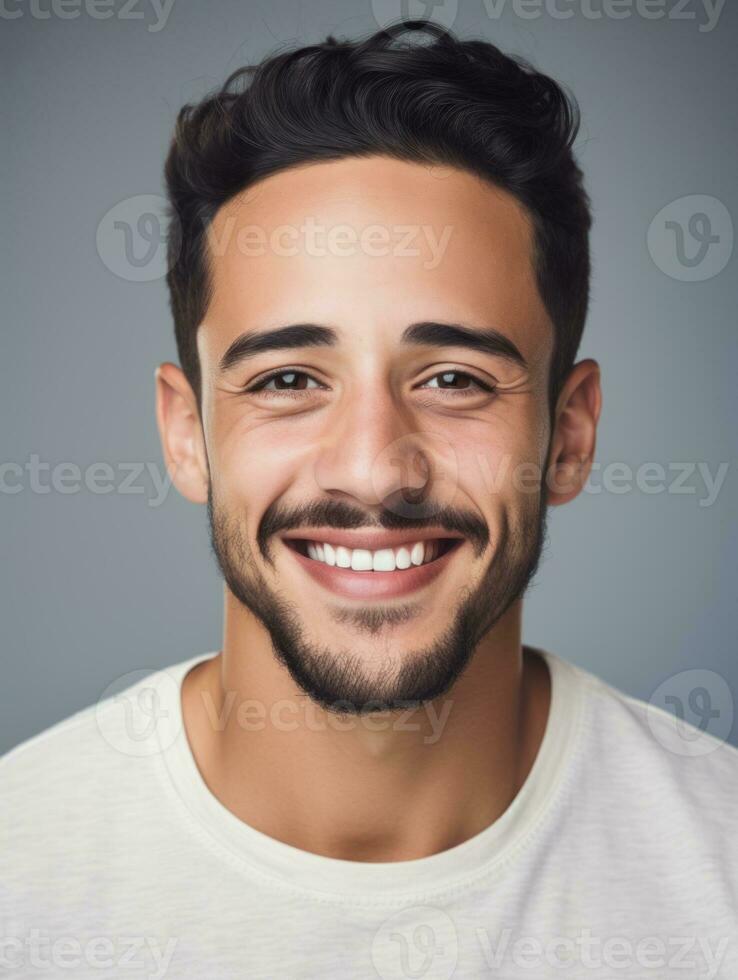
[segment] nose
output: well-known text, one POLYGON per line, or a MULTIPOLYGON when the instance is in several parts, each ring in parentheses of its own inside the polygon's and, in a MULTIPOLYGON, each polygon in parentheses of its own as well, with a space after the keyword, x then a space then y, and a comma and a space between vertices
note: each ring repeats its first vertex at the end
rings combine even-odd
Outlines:
POLYGON ((431 435, 418 430, 411 412, 397 403, 390 391, 378 385, 370 392, 365 388, 361 396, 352 398, 339 407, 330 422, 330 431, 322 441, 315 462, 315 479, 321 490, 328 494, 350 498, 366 507, 387 506, 390 500, 394 510, 424 503, 430 496, 438 472, 431 435))

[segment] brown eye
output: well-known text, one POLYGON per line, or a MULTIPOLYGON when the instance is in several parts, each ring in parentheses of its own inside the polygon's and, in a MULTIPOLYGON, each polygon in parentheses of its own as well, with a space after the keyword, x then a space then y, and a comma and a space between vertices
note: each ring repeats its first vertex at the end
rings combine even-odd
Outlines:
POLYGON ((429 379, 420 387, 427 387, 445 390, 453 390, 468 391, 479 390, 490 392, 495 389, 476 378, 465 372, 453 370, 440 372, 429 379))
POLYGON ((274 382, 276 389, 304 389, 307 385, 307 375, 300 372, 285 372, 270 379, 274 382))
POLYGON ((453 371, 451 372, 444 372, 436 377, 440 378, 440 387, 467 388, 472 381, 469 375, 453 371))
POLYGON ((322 388, 310 375, 303 371, 291 370, 283 370, 278 372, 274 372, 249 388, 250 393, 263 391, 269 393, 283 391, 287 392, 307 390, 309 388, 322 388))

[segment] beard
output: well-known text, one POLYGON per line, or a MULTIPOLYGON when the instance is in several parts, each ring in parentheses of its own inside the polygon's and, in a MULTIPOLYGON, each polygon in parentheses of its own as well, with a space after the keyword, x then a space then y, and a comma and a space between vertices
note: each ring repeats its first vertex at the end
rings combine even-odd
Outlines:
MULTIPOLYGON (((547 511, 542 480, 538 493, 521 493, 522 506, 519 521, 512 528, 504 511, 497 545, 478 586, 461 588, 459 603, 442 635, 426 646, 385 660, 380 670, 368 671, 362 656, 346 648, 336 649, 310 641, 297 604, 273 589, 260 570, 241 524, 216 503, 210 487, 207 506, 212 550, 227 585, 233 596, 263 624, 270 636, 274 654, 302 691, 323 708, 337 714, 359 714, 371 711, 393 711, 417 707, 446 693, 466 669, 479 642, 516 600, 523 595, 536 572, 545 543, 547 511)), ((257 547, 266 563, 274 567, 270 544, 276 532, 304 526, 328 526, 336 528, 377 527, 413 530, 433 526, 461 532, 474 546, 477 557, 485 552, 489 539, 487 527, 475 513, 431 507, 415 502, 385 510, 375 520, 342 502, 322 501, 287 512, 273 505, 263 516, 257 535, 257 547)), ((421 607, 412 601, 400 606, 341 607, 332 613, 335 621, 353 626, 357 632, 373 634, 411 619, 421 607)))

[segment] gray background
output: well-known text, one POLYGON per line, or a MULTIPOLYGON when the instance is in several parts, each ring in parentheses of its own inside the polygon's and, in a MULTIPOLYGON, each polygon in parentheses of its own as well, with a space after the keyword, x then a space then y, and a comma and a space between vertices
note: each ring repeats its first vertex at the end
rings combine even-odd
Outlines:
MULTIPOLYGON (((237 67, 290 44, 363 34, 400 13, 400 2, 176 1, 161 30, 148 0, 138 0, 127 17, 115 0, 111 19, 96 19, 83 5, 64 18, 47 0, 8 0, 6 9, 21 15, 0 20, 3 71, 2 170, 7 212, 3 235, 2 462, 88 465, 105 461, 114 466, 119 492, 35 492, 24 469, 19 493, 0 492, 3 550, 0 596, 3 637, 1 751, 96 700, 116 678, 220 648, 222 588, 209 552, 205 512, 170 492, 159 507, 151 478, 137 477, 138 494, 121 492, 120 462, 162 466, 154 415, 154 367, 176 357, 164 281, 133 282, 122 257, 116 265, 110 209, 123 199, 162 192, 161 169, 176 111, 183 102, 201 96, 237 67)), ((585 120, 576 146, 595 207, 593 301, 580 357, 596 357, 602 368, 604 404, 598 439, 598 462, 659 463, 667 469, 665 488, 675 479, 670 463, 731 464, 714 504, 699 506, 707 493, 696 471, 686 482, 695 492, 645 492, 632 481, 626 492, 587 493, 550 513, 549 547, 527 601, 524 638, 586 667, 629 693, 648 699, 659 685, 680 697, 703 685, 720 715, 709 729, 725 736, 738 686, 736 611, 736 254, 719 274, 696 283, 664 274, 648 252, 646 231, 662 206, 693 193, 717 198, 737 220, 735 98, 737 79, 738 9, 729 2, 711 31, 701 1, 691 0, 676 19, 676 0, 665 0, 661 19, 648 20, 635 5, 607 8, 607 0, 557 0, 570 19, 554 17, 551 2, 529 20, 509 0, 498 18, 492 0, 460 0, 452 27, 462 36, 481 36, 527 58, 575 91, 585 120), (692 668, 714 674, 681 675, 692 668)), ((731 237, 723 227, 706 263, 727 258, 731 237)), ((454 11, 448 2, 435 10, 441 22, 454 11)), ((674 261, 664 232, 662 264, 674 261)))

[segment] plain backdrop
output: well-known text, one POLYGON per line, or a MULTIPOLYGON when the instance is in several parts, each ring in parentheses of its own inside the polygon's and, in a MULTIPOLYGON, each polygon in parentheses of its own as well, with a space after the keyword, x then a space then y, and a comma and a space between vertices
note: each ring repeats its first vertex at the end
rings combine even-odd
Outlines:
MULTIPOLYGON (((154 368, 176 355, 164 280, 145 253, 157 247, 155 209, 162 190, 162 164, 180 104, 203 96, 237 67, 294 44, 365 34, 401 14, 401 0, 219 0, 175 0, 166 17, 147 0, 104 7, 44 0, 6 0, 0 20, 2 66, 3 318, 1 339, 2 691, 0 750, 5 750, 94 701, 124 675, 173 663, 221 646, 222 586, 209 550, 205 509, 184 502, 173 489, 159 502, 151 473, 164 474, 154 416, 154 368), (114 492, 96 491, 113 471, 114 492)), ((732 701, 738 690, 736 635, 736 442, 737 304, 731 218, 738 218, 736 117, 738 8, 710 3, 642 2, 461 0, 430 5, 434 18, 464 37, 481 37, 525 58, 569 87, 580 103, 584 123, 576 146, 594 208, 592 303, 579 358, 596 357, 602 368, 603 406, 592 491, 550 512, 548 541, 541 567, 526 599, 524 641, 556 652, 637 697, 683 706, 685 717, 738 744, 732 701), (717 477, 728 469, 713 501, 701 473, 717 477), (612 463, 609 488, 602 488, 604 469, 612 463)), ((425 6, 408 0, 404 9, 417 17, 425 6)))

